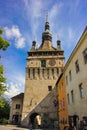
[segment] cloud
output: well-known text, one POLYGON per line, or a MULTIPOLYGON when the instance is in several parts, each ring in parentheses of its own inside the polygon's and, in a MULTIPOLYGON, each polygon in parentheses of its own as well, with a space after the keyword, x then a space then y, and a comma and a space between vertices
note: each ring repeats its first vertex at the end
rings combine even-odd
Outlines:
POLYGON ((7 86, 7 90, 4 94, 10 98, 20 93, 20 89, 18 88, 20 88, 20 84, 16 84, 12 82, 10 82, 7 86))
POLYGON ((28 1, 30 0, 24 0, 24 3, 27 14, 27 18, 28 18, 30 24, 33 37, 35 36, 36 37, 37 32, 39 25, 39 23, 42 21, 39 21, 39 18, 41 18, 43 6, 44 5, 42 1, 38 0, 36 0, 33 2, 32 0, 28 1), (32 25, 33 25, 33 26, 32 27, 32 25))
POLYGON ((25 39, 22 35, 18 26, 13 25, 11 28, 5 27, 4 29, 5 35, 7 39, 14 39, 15 41, 15 47, 17 48, 21 48, 25 47, 25 39))
POLYGON ((16 39, 15 46, 18 48, 24 48, 25 46, 25 38, 23 37, 19 37, 21 38, 16 39))
POLYGON ((25 76, 23 74, 19 73, 16 72, 16 73, 17 74, 13 73, 9 75, 9 80, 8 78, 9 82, 7 84, 7 90, 4 94, 10 98, 22 92, 24 92, 25 76))
POLYGON ((32 19, 33 21, 33 18, 37 18, 41 17, 41 9, 43 8, 43 4, 40 0, 36 0, 33 2, 32 0, 28 1, 30 0, 24 0, 25 7, 27 11, 28 17, 29 15, 32 19))
POLYGON ((57 18, 56 17, 60 12, 63 5, 63 3, 57 3, 56 5, 55 3, 49 11, 49 18, 52 22, 53 20, 53 19, 57 18))
MULTIPOLYGON (((63 8, 63 3, 61 2, 57 2, 53 4, 53 1, 47 2, 49 1, 44 0, 44 2, 43 2, 40 0, 35 0, 34 2, 31 0, 24 0, 25 9, 27 13, 27 17, 29 21, 31 28, 31 33, 32 31, 31 35, 34 37, 35 35, 36 39, 38 39, 38 35, 37 35, 39 31, 43 21, 41 20, 45 19, 47 11, 48 13, 48 20, 50 23, 51 27, 51 31, 54 32, 54 30, 53 30, 55 26, 54 25, 55 18, 56 20, 58 19, 58 15, 61 11, 62 6, 63 8)), ((44 22, 43 24, 45 24, 44 22)))

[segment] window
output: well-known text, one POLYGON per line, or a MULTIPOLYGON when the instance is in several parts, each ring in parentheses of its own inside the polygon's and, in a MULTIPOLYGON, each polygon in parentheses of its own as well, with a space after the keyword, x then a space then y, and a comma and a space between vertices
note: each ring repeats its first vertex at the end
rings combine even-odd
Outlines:
POLYGON ((40 69, 38 67, 38 75, 40 78, 40 69))
POLYGON ((30 69, 28 69, 28 75, 30 79, 30 69))
POLYGON ((57 76, 59 73, 59 68, 57 68, 57 76))
POLYGON ((73 104, 74 102, 74 91, 72 89, 71 94, 71 98, 73 104))
POLYGON ((54 69, 52 69, 52 70, 53 80, 54 78, 54 69))
POLYGON ((48 90, 51 91, 52 91, 52 86, 48 86, 48 90))
POLYGON ((46 60, 41 60, 41 67, 46 67, 46 60))
POLYGON ((87 64, 87 47, 83 52, 84 60, 85 64, 87 64))
POLYGON ((70 82, 72 80, 71 69, 69 72, 69 76, 70 82))
POLYGON ((70 101, 69 94, 67 94, 67 101, 69 105, 70 103, 70 101))
POLYGON ((78 60, 76 60, 75 65, 76 69, 76 73, 78 73, 80 69, 79 70, 79 65, 78 60))
POLYGON ((16 109, 20 109, 20 104, 16 104, 16 109))
POLYGON ((49 80, 49 69, 47 69, 47 76, 49 80))
POLYGON ((66 76, 66 83, 68 86, 68 76, 66 76))
POLYGON ((84 96, 83 87, 82 86, 82 82, 79 86, 80 98, 83 98, 84 96))
POLYGON ((35 69, 33 69, 33 78, 35 78, 35 69))
POLYGON ((46 70, 42 69, 42 74, 44 78, 44 71, 46 70))

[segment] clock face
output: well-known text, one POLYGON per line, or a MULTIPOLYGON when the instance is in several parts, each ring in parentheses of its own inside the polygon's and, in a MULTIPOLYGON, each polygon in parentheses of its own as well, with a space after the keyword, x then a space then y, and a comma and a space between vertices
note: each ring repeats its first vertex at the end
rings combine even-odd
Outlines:
POLYGON ((49 65, 54 66, 56 63, 55 59, 51 59, 50 61, 49 59, 49 65))

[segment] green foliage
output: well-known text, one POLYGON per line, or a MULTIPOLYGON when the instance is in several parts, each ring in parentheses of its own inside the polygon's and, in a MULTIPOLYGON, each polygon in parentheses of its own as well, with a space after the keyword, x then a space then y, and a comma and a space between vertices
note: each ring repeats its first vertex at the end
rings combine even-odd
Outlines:
MULTIPOLYGON (((3 65, 0 65, 0 109, 2 107, 3 109, 3 105, 4 105, 1 97, 6 90, 6 84, 5 86, 6 80, 6 78, 4 76, 4 69, 3 65)), ((7 49, 7 47, 11 44, 1 36, 0 37, 0 50, 4 50, 3 51, 7 49)), ((3 33, 3 31, 0 27, 0 35, 4 34, 3 33)), ((1 59, 1 54, 0 57, 1 59)))
POLYGON ((3 108, 2 106, 0 109, 0 119, 9 119, 10 108, 10 104, 8 100, 5 99, 7 98, 2 97, 3 108))
POLYGON ((0 34, 4 33, 3 32, 3 31, 0 27, 0 34))
POLYGON ((6 78, 2 75, 4 74, 4 70, 3 65, 0 65, 0 97, 6 90, 6 84, 5 86, 6 78))
POLYGON ((8 125, 8 119, 2 118, 4 119, 0 119, 0 124, 6 125, 7 123, 8 125))
MULTIPOLYGON (((1 36, 0 37, 0 50, 6 50, 7 48, 10 44, 10 43, 1 36)), ((2 28, 1 30, 0 28, 0 34, 4 33, 3 32, 2 28)))

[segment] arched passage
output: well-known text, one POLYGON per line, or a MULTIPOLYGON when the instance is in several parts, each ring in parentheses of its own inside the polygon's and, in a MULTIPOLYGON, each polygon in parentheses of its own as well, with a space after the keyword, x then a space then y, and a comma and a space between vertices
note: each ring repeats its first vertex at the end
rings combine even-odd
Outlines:
POLYGON ((41 115, 37 113, 34 113, 30 115, 29 120, 30 124, 32 124, 32 127, 35 128, 40 128, 41 126, 41 115))

